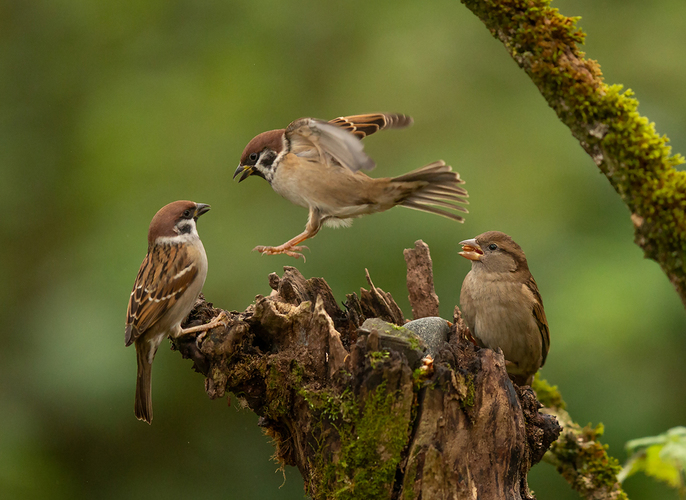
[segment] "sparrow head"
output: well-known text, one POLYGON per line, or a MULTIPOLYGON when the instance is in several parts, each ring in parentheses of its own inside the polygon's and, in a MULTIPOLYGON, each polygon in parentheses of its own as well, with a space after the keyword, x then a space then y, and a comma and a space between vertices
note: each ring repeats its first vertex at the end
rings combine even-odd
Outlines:
POLYGON ((463 247, 460 255, 472 261, 472 269, 480 269, 487 272, 516 272, 522 270, 528 271, 528 266, 525 255, 520 246, 512 240, 512 238, 506 234, 498 231, 488 231, 472 239, 461 241, 459 244, 463 247))
POLYGON ((277 166, 273 164, 284 148, 284 139, 285 129, 278 129, 261 133, 252 139, 245 148, 241 157, 240 163, 233 176, 234 180, 240 174, 239 182, 241 182, 251 175, 256 175, 265 179, 270 182, 273 177, 274 171, 277 166))
POLYGON ((153 245, 159 238, 173 238, 177 236, 184 235, 198 236, 196 226, 197 218, 210 210, 210 205, 184 200, 180 200, 171 203, 165 206, 158 211, 153 218, 149 227, 148 240, 149 245, 153 245))

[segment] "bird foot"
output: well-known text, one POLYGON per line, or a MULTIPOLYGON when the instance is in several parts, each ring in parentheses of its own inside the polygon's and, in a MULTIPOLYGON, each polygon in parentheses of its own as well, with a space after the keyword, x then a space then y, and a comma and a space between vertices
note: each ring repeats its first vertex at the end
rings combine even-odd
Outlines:
POLYGON ((204 332, 197 338, 203 337, 207 331, 212 329, 220 325, 228 326, 229 318, 225 311, 221 311, 216 317, 212 319, 209 323, 192 327, 182 330, 181 335, 184 335, 199 332, 204 332))
POLYGON ((298 258, 302 257, 304 262, 306 261, 305 256, 301 253, 304 249, 309 250, 308 246, 286 246, 282 245, 277 247, 261 246, 257 246, 252 250, 259 252, 264 255, 272 255, 285 254, 294 258, 298 258))

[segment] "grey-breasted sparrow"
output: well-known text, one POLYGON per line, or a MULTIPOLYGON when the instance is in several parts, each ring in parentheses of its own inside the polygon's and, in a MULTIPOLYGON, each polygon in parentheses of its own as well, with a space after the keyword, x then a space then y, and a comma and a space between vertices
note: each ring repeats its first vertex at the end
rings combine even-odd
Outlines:
POLYGON ((463 316, 473 336, 482 347, 501 348, 507 364, 507 372, 518 385, 531 385, 534 375, 545 362, 549 350, 550 340, 549 328, 537 284, 529 270, 524 252, 508 235, 497 231, 489 231, 469 240, 459 242, 463 247, 460 255, 472 261, 472 268, 465 278, 461 289, 460 303, 463 316))

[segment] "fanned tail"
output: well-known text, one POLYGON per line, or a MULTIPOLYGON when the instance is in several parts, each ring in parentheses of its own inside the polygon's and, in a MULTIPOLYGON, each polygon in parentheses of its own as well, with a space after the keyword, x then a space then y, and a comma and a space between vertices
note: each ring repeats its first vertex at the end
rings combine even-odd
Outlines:
POLYGON ((408 196, 399 204, 408 208, 432 213, 446 217, 459 222, 464 222, 464 218, 460 215, 444 209, 468 213, 467 209, 455 203, 468 204, 468 192, 460 186, 464 181, 460 179, 459 173, 453 172, 451 166, 446 165, 444 161, 439 160, 409 173, 393 178, 391 182, 414 182, 427 183, 421 185, 408 196))

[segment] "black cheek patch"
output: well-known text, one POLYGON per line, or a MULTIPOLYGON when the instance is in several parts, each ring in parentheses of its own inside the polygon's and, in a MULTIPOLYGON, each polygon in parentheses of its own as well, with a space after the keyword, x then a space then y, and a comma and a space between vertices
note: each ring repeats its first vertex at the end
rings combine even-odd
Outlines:
POLYGON ((274 151, 270 150, 265 150, 261 157, 261 162, 263 166, 268 167, 272 166, 273 163, 277 156, 277 155, 274 151))

